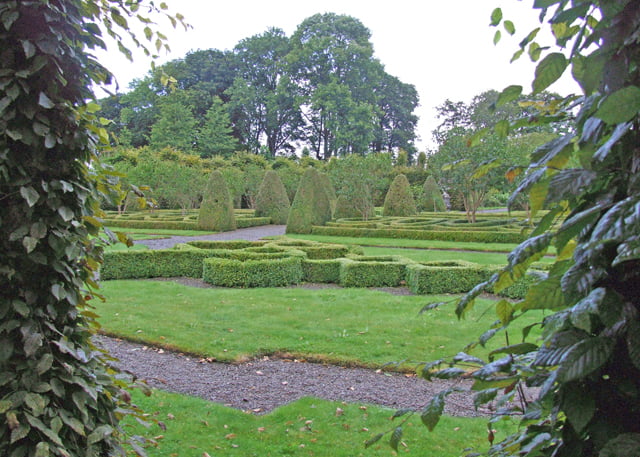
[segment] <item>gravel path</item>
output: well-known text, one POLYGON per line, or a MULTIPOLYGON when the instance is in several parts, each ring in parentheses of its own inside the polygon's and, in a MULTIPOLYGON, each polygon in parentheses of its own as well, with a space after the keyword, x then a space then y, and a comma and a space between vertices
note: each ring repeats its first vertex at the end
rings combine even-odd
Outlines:
POLYGON ((272 236, 285 235, 286 225, 267 225, 265 226, 252 227, 226 232, 222 232, 210 235, 190 236, 176 236, 167 238, 144 240, 136 240, 135 244, 143 244, 147 246, 151 249, 163 249, 170 248, 179 243, 185 243, 189 241, 200 240, 206 240, 210 241, 221 240, 235 240, 239 239, 253 241, 258 240, 267 236, 272 236))
MULTIPOLYGON (((329 365, 302 362, 295 360, 274 360, 267 357, 247 363, 239 364, 216 363, 187 355, 103 336, 97 336, 97 343, 120 360, 115 365, 145 381, 152 387, 199 397, 231 407, 259 414, 268 412, 277 407, 307 396, 352 403, 375 404, 395 409, 419 407, 427 403, 432 396, 452 386, 451 382, 441 381, 427 382, 415 376, 377 371, 360 368, 346 368, 329 365)), ((448 398, 444 413, 457 416, 475 416, 487 414, 487 410, 475 411, 471 392, 451 394, 448 398)), ((456 386, 468 390, 470 383, 456 382, 456 386)))
MULTIPOLYGON (((392 408, 418 408, 426 404, 432 396, 443 390, 455 386, 467 391, 449 395, 445 409, 446 414, 458 416, 475 416, 489 413, 486 409, 476 411, 473 405, 473 393, 469 392, 470 382, 438 380, 427 382, 416 376, 357 368, 348 368, 290 360, 276 360, 268 358, 241 364, 222 364, 179 353, 103 336, 96 336, 97 343, 119 360, 115 365, 147 382, 150 386, 169 391, 196 396, 231 407, 260 414, 305 396, 310 396, 331 400, 380 405, 392 408)), ((263 237, 285 234, 285 226, 270 226, 243 229, 210 235, 189 237, 179 236, 161 239, 135 241, 154 249, 170 248, 175 244, 195 240, 257 240, 263 237)), ((389 288, 388 293, 406 293, 406 288, 389 288)), ((191 286, 203 288, 203 284, 187 283, 191 286)), ((180 278, 171 278, 167 280, 180 280, 180 278)))

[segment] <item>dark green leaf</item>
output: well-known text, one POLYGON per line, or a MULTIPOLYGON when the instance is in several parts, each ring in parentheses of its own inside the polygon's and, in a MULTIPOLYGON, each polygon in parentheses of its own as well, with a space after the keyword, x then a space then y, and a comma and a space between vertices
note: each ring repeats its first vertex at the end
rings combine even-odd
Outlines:
POLYGON ((474 401, 473 399, 475 409, 478 410, 479 407, 493 401, 496 397, 500 389, 498 388, 492 388, 483 390, 474 395, 474 401))
POLYGON ((384 433, 380 433, 365 441, 364 445, 366 449, 367 448, 371 446, 380 440, 384 435, 384 433))
POLYGON ((511 371, 511 367, 513 363, 513 357, 507 356, 485 365, 474 373, 473 377, 476 379, 489 379, 499 374, 504 374, 508 375, 511 371))
POLYGON ((93 432, 87 437, 88 444, 94 444, 98 442, 103 440, 108 437, 113 433, 113 428, 108 425, 102 425, 95 428, 93 432))
POLYGON ((72 220, 74 216, 73 211, 69 208, 65 206, 60 206, 57 211, 58 213, 66 223, 72 220))
POLYGON ((535 351, 539 348, 536 344, 530 343, 520 343, 513 345, 507 346, 491 351, 489 355, 491 357, 498 354, 513 354, 511 355, 527 354, 535 351))
POLYGON ((26 186, 28 187, 21 187, 20 190, 20 195, 26 200, 29 207, 33 207, 37 202, 39 198, 39 195, 37 191, 32 187, 30 186, 26 186))
POLYGON ((533 84, 533 90, 535 93, 539 93, 543 91, 560 78, 564 72, 568 64, 566 57, 561 53, 550 53, 537 66, 535 72, 535 78, 533 84))
POLYGON ((542 9, 547 8, 557 3, 560 3, 561 0, 536 0, 534 1, 534 5, 533 7, 537 9, 542 9))
POLYGON ((34 355, 37 350, 42 346, 42 334, 38 333, 39 332, 34 332, 29 334, 25 336, 24 341, 24 350, 27 357, 34 355))
POLYGON ((398 451, 398 445, 399 445, 403 435, 403 431, 402 427, 396 427, 394 431, 392 433, 390 439, 390 446, 396 451, 398 451))
POLYGON ((38 243, 38 239, 27 236, 23 238, 22 243, 24 247, 26 250, 27 254, 31 253, 36 247, 38 243))
POLYGON ((432 374, 433 377, 441 379, 449 379, 458 378, 462 375, 466 373, 466 371, 462 369, 455 367, 450 367, 436 372, 432 374))
POLYGON ((574 56, 572 63, 572 76, 579 84, 586 95, 589 96, 598 90, 601 84, 603 74, 603 70, 607 60, 605 57, 596 51, 592 54, 588 56, 574 56))
POLYGON ((52 454, 50 454, 50 450, 49 443, 43 442, 39 442, 36 446, 36 452, 34 457, 48 457, 52 454))
POLYGON ((421 415, 421 420, 423 424, 427 427, 429 431, 433 431, 440 419, 444 410, 445 403, 444 398, 449 392, 445 391, 439 393, 433 397, 422 412, 421 415))
POLYGON ((636 320, 628 322, 628 330, 626 336, 626 341, 629 357, 636 368, 640 369, 640 324, 636 320))
POLYGON ((562 394, 562 401, 561 406, 567 417, 577 433, 580 433, 587 425, 592 418, 596 410, 596 406, 595 401, 590 392, 581 385, 570 384, 567 388, 563 389, 562 394))
POLYGON ((615 343, 613 339, 606 337, 593 337, 583 340, 575 345, 562 361, 559 370, 559 377, 561 381, 567 382, 585 377, 606 363, 610 356, 615 343))
POLYGON ((640 88, 633 86, 627 86, 611 94, 603 101, 595 115, 596 118, 602 119, 606 124, 613 125, 623 123, 630 121, 636 117, 640 111, 640 88))
POLYGON ((640 433, 622 433, 607 442, 601 450, 598 457, 623 457, 640 456, 640 433))
POLYGON ((501 37, 501 31, 497 29, 494 35, 493 41, 494 45, 498 43, 500 41, 501 37))
POLYGON ((519 450, 524 455, 531 453, 530 455, 533 455, 533 451, 540 448, 549 446, 552 439, 552 436, 548 433, 539 433, 532 436, 534 437, 519 450))
POLYGON ((463 352, 459 352, 452 360, 456 363, 469 363, 473 364, 484 365, 485 362, 481 359, 477 358, 479 357, 472 356, 463 352))
POLYGON ((633 125, 632 121, 627 123, 617 125, 613 132, 611 136, 606 142, 606 143, 597 150, 593 157, 599 161, 603 161, 608 155, 611 149, 627 132, 633 125))
POLYGON ((43 92, 39 92, 39 98, 38 102, 39 106, 40 106, 46 109, 51 109, 55 107, 55 105, 51 99, 43 92))
POLYGON ((594 171, 582 169, 566 169, 561 171, 552 177, 549 186, 549 191, 546 200, 547 203, 553 203, 575 197, 581 194, 585 189, 590 187, 598 178, 598 174, 594 171))
POLYGON ((415 412, 415 410, 410 408, 406 408, 402 409, 396 410, 392 417, 392 419, 393 419, 404 416, 406 414, 415 412))
POLYGON ((598 308, 605 298, 606 290, 603 288, 595 288, 588 296, 581 300, 571 308, 571 316, 570 314, 571 323, 577 328, 583 330, 588 333, 590 333, 592 329, 592 315, 596 315, 598 312, 598 308))
POLYGON ((512 319, 513 313, 514 313, 514 309, 513 305, 506 300, 500 300, 496 305, 496 315, 503 325, 507 325, 512 319))

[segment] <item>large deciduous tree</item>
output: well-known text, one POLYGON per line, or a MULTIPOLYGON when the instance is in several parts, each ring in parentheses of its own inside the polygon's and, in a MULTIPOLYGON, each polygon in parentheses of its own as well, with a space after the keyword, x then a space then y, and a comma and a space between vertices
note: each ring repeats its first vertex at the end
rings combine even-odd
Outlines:
MULTIPOLYGON (((128 408, 122 382, 114 380, 102 354, 91 344, 91 335, 97 325, 88 302, 95 294, 95 280, 102 250, 99 244, 99 201, 110 189, 98 160, 98 148, 109 140, 95 115, 98 106, 93 102, 92 85, 110 82, 110 73, 93 57, 92 48, 106 48, 99 31, 101 27, 118 41, 125 53, 130 52, 122 45, 120 36, 128 32, 128 19, 139 17, 146 21, 140 2, 92 2, 76 0, 56 1, 34 0, 0 2, 0 203, 3 209, 0 218, 0 349, 0 454, 9 457, 36 456, 108 456, 125 454, 120 444, 124 435, 118 423, 128 408)), ((155 33, 149 29, 148 37, 156 39, 155 33)))

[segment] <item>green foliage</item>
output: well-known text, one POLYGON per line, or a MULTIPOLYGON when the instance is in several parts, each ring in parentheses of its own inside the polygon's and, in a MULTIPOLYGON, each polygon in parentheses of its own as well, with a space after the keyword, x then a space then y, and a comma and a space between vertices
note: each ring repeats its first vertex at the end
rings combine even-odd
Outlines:
POLYGON ((278 287, 301 283, 303 275, 301 256, 293 256, 284 252, 276 258, 249 260, 242 260, 218 258, 209 258, 204 260, 203 280, 213 285, 225 287, 278 287))
POLYGON ((160 106, 158 119, 152 126, 150 140, 150 145, 155 148, 172 147, 185 152, 189 152, 194 148, 196 139, 196 120, 190 108, 176 96, 164 99, 160 106))
POLYGON ((203 270, 203 260, 212 254, 202 249, 180 250, 176 249, 166 250, 120 251, 105 253, 105 261, 100 271, 100 275, 102 280, 121 279, 130 279, 160 277, 186 277, 201 278, 203 270))
POLYGON ((383 210, 383 216, 399 216, 399 217, 415 215, 417 211, 416 205, 411 191, 409 182, 405 175, 401 174, 396 176, 389 189, 385 198, 383 210))
POLYGON ((224 231, 236 230, 237 226, 235 216, 231 199, 223 176, 219 171, 215 170, 210 175, 198 216, 198 228, 205 230, 224 231))
POLYGON ((420 209, 424 211, 437 212, 446 211, 446 208, 442 192, 440 188, 431 174, 425 181, 423 185, 423 192, 420 201, 420 209))
POLYGON ((204 122, 198 133, 198 149, 202 157, 210 157, 218 155, 227 156, 236 151, 238 147, 238 142, 232 135, 233 131, 229 115, 222 101, 219 97, 215 97, 214 101, 206 113, 204 122))
POLYGON ((378 257, 356 256, 341 260, 340 279, 340 284, 346 287, 393 287, 401 285, 405 278, 406 265, 409 260, 398 256, 378 257))
POLYGON ((303 275, 304 280, 311 283, 340 283, 340 273, 342 264, 340 260, 336 259, 306 259, 302 261, 303 275))
MULTIPOLYGON (((127 19, 148 20, 144 14, 137 16, 140 5, 123 2, 108 4, 71 0, 63 2, 1 2, 0 7, 0 200, 3 209, 0 218, 0 390, 0 454, 9 457, 38 456, 124 456, 123 442, 126 437, 118 421, 135 408, 127 403, 126 379, 106 364, 106 357, 91 342, 91 335, 98 327, 89 301, 97 294, 96 271, 102 259, 103 243, 99 238, 101 223, 100 200, 115 200, 118 192, 113 185, 113 175, 98 162, 99 150, 109 143, 104 121, 96 116, 99 107, 93 100, 91 88, 109 82, 112 76, 94 57, 93 50, 107 47, 100 37, 100 29, 115 37, 125 55, 130 51, 120 42, 120 34, 130 34, 127 19)), ((115 240, 118 236, 108 231, 106 235, 115 240)), ((165 41, 158 35, 158 44, 161 48, 165 41)), ((132 451, 143 453, 136 443, 132 451)), ((151 38, 157 34, 149 29, 151 38)))
MULTIPOLYGON (((508 264, 500 273, 477 286, 457 303, 457 314, 463 316, 471 310, 479 293, 489 287, 500 293, 525 275, 529 266, 552 246, 559 253, 546 278, 536 282, 520 302, 500 301, 496 306, 497 323, 470 346, 486 344, 500 329, 508 332, 515 321, 538 309, 549 313, 540 323, 541 337, 529 336, 530 326, 523 330, 521 343, 509 343, 491 352, 488 362, 460 357, 442 362, 448 367, 465 361, 465 377, 471 369, 478 404, 494 399, 505 407, 495 412, 494 424, 506 416, 521 415, 519 431, 492 445, 487 455, 556 456, 588 456, 639 455, 640 441, 637 418, 640 407, 640 323, 638 283, 639 183, 639 144, 640 100, 638 96, 640 45, 636 37, 640 21, 640 1, 630 0, 619 2, 579 2, 535 1, 535 7, 541 10, 540 21, 549 20, 558 49, 570 49, 568 54, 536 43, 537 29, 522 40, 515 60, 526 50, 538 61, 533 86, 535 92, 543 91, 569 68, 584 92, 582 97, 570 96, 537 106, 533 127, 547 125, 558 119, 571 121, 573 130, 539 148, 531 155, 531 163, 509 202, 513 204, 523 194, 528 193, 532 215, 544 207, 549 212, 537 222, 528 239, 509 255, 508 264), (528 403, 519 394, 522 385, 540 387, 536 400, 528 403)), ((517 121, 495 126, 502 133, 528 124, 517 121)), ((499 96, 509 101, 516 92, 512 85, 499 96)), ((435 363, 425 376, 436 377, 443 373, 435 363)), ((497 14, 494 26, 502 21, 497 14)))
POLYGON ((286 224, 289 212, 290 204, 285 188, 278 174, 273 169, 266 172, 257 194, 256 201, 255 215, 259 217, 267 217, 271 218, 271 223, 279 225, 286 224))
POLYGON ((302 176, 293 202, 288 216, 286 233, 310 233, 313 225, 323 225, 331 219, 331 207, 326 190, 323 186, 318 171, 313 168, 308 168, 302 176))

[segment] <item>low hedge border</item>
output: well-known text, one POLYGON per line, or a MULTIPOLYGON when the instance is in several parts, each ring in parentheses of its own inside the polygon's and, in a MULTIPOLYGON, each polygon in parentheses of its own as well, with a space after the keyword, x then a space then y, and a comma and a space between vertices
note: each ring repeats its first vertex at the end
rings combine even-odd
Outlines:
POLYGON ((377 229, 319 226, 313 226, 311 233, 315 235, 334 236, 357 237, 399 238, 403 239, 426 240, 456 241, 463 242, 506 243, 517 244, 524 241, 524 237, 521 233, 517 232, 483 231, 479 232, 471 231, 453 231, 417 230, 395 229, 377 229))
POLYGON ((255 287, 279 287, 292 285, 300 283, 303 277, 302 258, 283 251, 278 258, 273 257, 241 261, 236 259, 220 258, 205 258, 203 266, 203 280, 210 284, 223 287, 238 287, 242 288, 255 287))
MULTIPOLYGON (((181 230, 200 230, 196 221, 191 221, 151 220, 117 219, 108 219, 104 219, 104 224, 110 228, 116 227, 125 228, 158 229, 181 230)), ((246 228, 271 224, 271 219, 267 217, 243 217, 236 219, 236 224, 237 228, 246 228)))
POLYGON ((406 258, 399 256, 351 256, 347 258, 340 259, 341 264, 340 271, 340 284, 345 287, 393 287, 401 285, 405 279, 406 273, 406 265, 412 261, 406 258))

